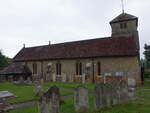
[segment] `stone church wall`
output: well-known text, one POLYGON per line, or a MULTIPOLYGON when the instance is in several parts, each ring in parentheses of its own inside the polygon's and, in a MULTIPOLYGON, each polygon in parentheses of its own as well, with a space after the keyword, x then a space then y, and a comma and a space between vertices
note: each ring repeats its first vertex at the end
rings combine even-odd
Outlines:
POLYGON ((92 83, 93 79, 93 73, 94 71, 94 80, 102 81, 103 76, 123 76, 126 80, 131 79, 135 79, 136 81, 136 83, 140 83, 140 67, 138 59, 138 57, 103 57, 105 58, 83 59, 65 60, 59 60, 41 61, 27 62, 25 63, 31 70, 33 73, 33 63, 36 63, 37 65, 37 74, 33 74, 33 78, 35 79, 39 77, 37 76, 41 76, 46 80, 54 81, 54 79, 56 80, 62 79, 62 76, 60 75, 56 75, 56 63, 59 62, 61 63, 61 73, 63 76, 64 82, 75 82, 80 81, 81 77, 87 75, 86 69, 86 65, 89 64, 91 64, 89 69, 88 76, 86 76, 86 81, 85 79, 84 83, 92 83), (82 76, 78 75, 76 75, 76 62, 82 62, 82 76), (101 75, 99 76, 97 72, 97 62, 100 62, 101 64, 101 75), (48 65, 51 64, 50 72, 48 72, 48 65), (76 76, 77 78, 78 76, 77 81, 74 81, 76 76), (55 78, 52 76, 57 76, 55 78), (93 66, 94 66, 94 70, 93 71, 93 66))

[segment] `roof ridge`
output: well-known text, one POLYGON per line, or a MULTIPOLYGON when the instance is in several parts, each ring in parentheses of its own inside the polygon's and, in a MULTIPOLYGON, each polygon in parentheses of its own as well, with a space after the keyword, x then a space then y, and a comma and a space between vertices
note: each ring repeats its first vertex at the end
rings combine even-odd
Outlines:
POLYGON ((125 21, 130 20, 137 19, 139 18, 131 14, 126 13, 122 13, 120 14, 114 18, 114 19, 110 21, 110 25, 112 23, 120 22, 121 21, 125 21))
POLYGON ((75 43, 87 41, 95 40, 102 39, 100 40, 105 39, 111 39, 111 37, 104 37, 100 38, 96 38, 92 39, 87 39, 83 40, 85 39, 81 40, 73 41, 58 43, 52 44, 48 45, 50 44, 46 45, 42 45, 29 47, 22 48, 24 49, 35 48, 48 46, 52 46, 62 44, 75 43))

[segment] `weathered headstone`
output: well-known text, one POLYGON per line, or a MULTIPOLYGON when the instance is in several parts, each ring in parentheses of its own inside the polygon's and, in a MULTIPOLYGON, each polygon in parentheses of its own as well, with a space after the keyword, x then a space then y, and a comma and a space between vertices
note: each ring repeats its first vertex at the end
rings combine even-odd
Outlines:
POLYGON ((24 85, 25 83, 24 79, 21 75, 21 78, 20 76, 18 81, 14 81, 13 83, 17 85, 24 85))
POLYGON ((28 85, 31 85, 32 84, 31 77, 28 77, 26 81, 24 82, 28 85))
POLYGON ((41 84, 35 84, 35 88, 34 91, 36 96, 42 96, 43 94, 43 85, 41 84))
POLYGON ((106 83, 108 84, 105 84, 105 88, 104 91, 105 89, 106 101, 106 106, 108 107, 112 105, 113 103, 112 97, 113 99, 112 92, 113 92, 112 85, 110 83, 106 83))
POLYGON ((128 86, 131 87, 135 87, 136 85, 136 80, 133 78, 128 78, 128 86))
POLYGON ((60 98, 59 88, 55 86, 51 87, 50 88, 41 98, 38 104, 39 108, 39 113, 59 113, 60 98))
POLYGON ((80 86, 76 88, 74 94, 74 98, 75 108, 76 112, 87 112, 88 110, 88 106, 89 102, 88 97, 88 89, 85 88, 81 86, 80 86))
POLYGON ((24 78, 22 76, 20 77, 18 82, 20 83, 18 84, 24 84, 24 78))
POLYGON ((128 86, 126 82, 125 81, 121 81, 120 84, 120 101, 123 102, 129 100, 128 93, 128 86))
POLYGON ((136 89, 134 88, 130 88, 129 87, 128 92, 129 99, 134 100, 136 99, 136 97, 135 93, 136 89))
POLYGON ((119 103, 120 95, 120 89, 119 82, 115 81, 113 81, 112 83, 111 81, 112 89, 112 104, 114 104, 114 105, 119 103))
POLYGON ((102 108, 103 106, 102 100, 103 96, 103 83, 99 84, 98 83, 95 87, 95 107, 98 109, 102 108))

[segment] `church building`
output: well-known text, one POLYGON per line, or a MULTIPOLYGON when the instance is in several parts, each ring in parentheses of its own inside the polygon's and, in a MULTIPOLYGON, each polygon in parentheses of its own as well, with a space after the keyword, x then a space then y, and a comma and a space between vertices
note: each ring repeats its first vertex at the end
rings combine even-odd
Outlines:
POLYGON ((26 66, 31 72, 32 79, 35 80, 41 77, 46 81, 74 82, 85 83, 94 83, 105 82, 115 80, 126 80, 130 84, 140 84, 141 82, 140 62, 139 43, 139 37, 137 28, 138 26, 138 18, 135 16, 126 13, 122 13, 110 22, 111 30, 112 28, 112 33, 110 37, 100 38, 70 42, 60 43, 56 44, 52 44, 34 47, 23 47, 17 54, 13 59, 14 63, 26 66))

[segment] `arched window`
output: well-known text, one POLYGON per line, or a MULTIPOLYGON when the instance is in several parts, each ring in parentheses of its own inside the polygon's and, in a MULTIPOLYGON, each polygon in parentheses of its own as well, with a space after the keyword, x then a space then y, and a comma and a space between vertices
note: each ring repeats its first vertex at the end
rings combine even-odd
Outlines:
POLYGON ((120 29, 126 29, 127 27, 127 23, 126 22, 122 22, 121 24, 120 22, 120 29))

